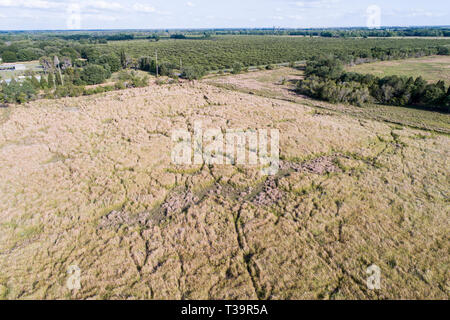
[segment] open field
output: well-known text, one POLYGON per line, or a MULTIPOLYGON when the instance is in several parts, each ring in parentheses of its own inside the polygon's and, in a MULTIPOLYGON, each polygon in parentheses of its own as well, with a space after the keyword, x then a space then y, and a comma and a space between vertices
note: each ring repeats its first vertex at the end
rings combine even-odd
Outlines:
POLYGON ((416 78, 421 76, 426 80, 430 82, 436 82, 443 79, 449 86, 450 82, 450 56, 431 56, 429 57, 417 58, 413 59, 389 61, 384 61, 354 66, 348 68, 348 71, 356 72, 364 74, 371 74, 380 77, 396 75, 416 78))
MULTIPOLYGON (((3 66, 19 64, 26 66, 26 70, 37 72, 35 73, 42 71, 42 67, 40 65, 39 61, 31 61, 27 62, 7 63, 0 64, 3 66)), ((16 70, 12 71, 0 71, 0 81, 3 80, 7 79, 16 78, 24 75, 25 70, 16 70)))
POLYGON ((246 73, 234 76, 234 75, 218 77, 212 77, 206 80, 210 84, 223 88, 244 93, 248 93, 265 97, 283 100, 297 103, 336 114, 346 114, 354 116, 358 118, 375 120, 388 122, 394 124, 404 125, 449 134, 450 132, 450 114, 445 114, 412 108, 378 105, 367 105, 363 107, 359 107, 350 105, 334 104, 316 100, 298 94, 294 92, 296 82, 303 77, 303 71, 290 68, 280 68, 269 71, 261 71, 246 73))
MULTIPOLYGON (((450 136, 375 120, 354 107, 329 105, 303 98, 290 102, 288 79, 302 77, 300 70, 285 69, 208 79, 203 82, 167 85, 125 90, 87 97, 37 101, 1 110, 0 127, 0 298, 183 299, 448 299, 450 287, 449 272, 449 172, 450 136), (261 177, 257 166, 176 166, 171 163, 171 134, 174 129, 191 129, 195 120, 202 120, 204 128, 280 129, 281 171, 274 177, 261 177), (372 291, 366 287, 366 270, 373 263, 382 269, 382 290, 372 291), (81 270, 81 290, 69 291, 66 286, 67 268, 77 264, 81 270), (241 86, 233 91, 220 86, 241 86), (288 78, 286 85, 278 84, 284 77, 288 78)), ((438 118, 436 126, 448 130, 448 118, 438 118)))

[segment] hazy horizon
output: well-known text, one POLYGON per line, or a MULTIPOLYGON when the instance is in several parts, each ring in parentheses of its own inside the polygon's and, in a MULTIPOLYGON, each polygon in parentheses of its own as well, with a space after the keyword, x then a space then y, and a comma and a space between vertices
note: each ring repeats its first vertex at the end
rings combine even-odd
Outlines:
MULTIPOLYGON (((275 28, 268 26, 262 27, 222 27, 204 28, 200 27, 196 28, 127 28, 105 29, 8 29, 0 29, 0 32, 95 32, 134 31, 138 32, 155 31, 163 31, 167 30, 174 31, 182 31, 187 30, 191 31, 223 30, 269 30, 275 28)), ((275 27, 280 30, 318 30, 325 29, 323 30, 350 29, 361 29, 368 28, 365 26, 354 26, 350 27, 334 26, 329 27, 313 27, 309 28, 281 27, 275 27)), ((413 25, 405 26, 388 25, 384 26, 381 26, 380 29, 395 28, 448 28, 450 25, 413 25)))
POLYGON ((253 28, 269 28, 273 27, 286 28, 349 28, 366 26, 370 15, 368 8, 375 5, 379 8, 381 25, 387 27, 444 26, 449 25, 450 3, 442 0, 433 0, 426 3, 417 0, 405 1, 372 0, 353 1, 347 0, 305 0, 301 1, 279 0, 253 0, 243 1, 231 0, 226 3, 216 1, 196 0, 147 1, 137 0, 129 2, 121 0, 106 1, 102 0, 92 1, 30 0, 0 0, 0 30, 6 31, 99 30, 212 29, 253 28))

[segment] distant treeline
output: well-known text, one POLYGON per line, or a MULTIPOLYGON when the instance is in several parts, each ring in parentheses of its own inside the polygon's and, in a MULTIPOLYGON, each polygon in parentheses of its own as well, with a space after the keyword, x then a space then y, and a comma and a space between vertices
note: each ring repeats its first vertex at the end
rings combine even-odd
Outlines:
POLYGON ((174 35, 182 35, 187 38, 208 35, 206 36, 223 35, 271 35, 337 37, 450 37, 450 26, 434 26, 432 27, 383 27, 376 29, 372 29, 359 27, 347 28, 279 28, 275 27, 271 28, 228 28, 206 29, 183 29, 139 30, 105 31, 107 30, 91 31, 28 31, 0 31, 0 39, 9 40, 12 38, 31 39, 44 39, 57 38, 65 40, 115 41, 152 38, 150 37, 170 38, 174 35))
POLYGON ((117 34, 107 35, 85 34, 80 34, 58 35, 53 35, 54 38, 58 38, 66 40, 74 40, 72 41, 87 40, 93 42, 103 43, 106 41, 124 41, 136 39, 134 34, 119 33, 117 34))
POLYGON ((347 103, 361 106, 367 103, 375 103, 387 105, 402 106, 409 106, 413 105, 425 107, 443 112, 450 112, 450 88, 442 81, 429 84, 421 77, 415 78, 411 77, 393 76, 389 76, 381 78, 368 74, 361 74, 350 72, 345 72, 341 61, 333 57, 328 57, 324 58, 318 58, 307 63, 305 74, 307 79, 299 81, 297 87, 297 91, 302 94, 334 103, 347 103))

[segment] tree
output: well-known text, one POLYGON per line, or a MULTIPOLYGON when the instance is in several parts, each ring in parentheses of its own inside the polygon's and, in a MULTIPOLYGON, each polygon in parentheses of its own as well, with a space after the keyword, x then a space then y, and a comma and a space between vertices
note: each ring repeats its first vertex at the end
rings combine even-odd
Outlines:
POLYGON ((440 109, 445 112, 450 113, 450 86, 449 88, 446 95, 443 100, 442 105, 440 109))
POLYGON ((63 81, 60 73, 58 71, 55 75, 55 81, 57 86, 61 86, 63 85, 63 81))
POLYGON ((40 83, 35 76, 32 76, 31 78, 31 82, 32 86, 36 89, 39 89, 40 87, 40 83))
POLYGON ((97 61, 97 63, 104 66, 108 65, 110 68, 111 72, 116 72, 120 70, 122 66, 121 61, 121 60, 116 54, 110 53, 112 54, 102 55, 101 55, 97 61))
POLYGON ((169 36, 171 37, 169 38, 174 39, 186 39, 186 36, 182 34, 173 34, 169 36))
POLYGON ((205 72, 203 68, 199 66, 188 66, 183 68, 182 74, 181 76, 186 79, 190 80, 194 80, 201 79, 205 74, 205 72))
POLYGON ((102 66, 98 65, 91 64, 84 68, 84 69, 81 75, 81 78, 85 83, 90 84, 98 84, 102 83, 106 80, 107 76, 107 71, 102 66))
POLYGON ((60 63, 58 56, 55 55, 53 60, 54 66, 55 67, 57 71, 56 76, 56 84, 59 85, 63 85, 64 83, 61 72, 60 63))
POLYGON ((48 87, 51 88, 55 87, 55 83, 53 73, 49 73, 48 78, 48 87))
POLYGON ((62 60, 62 62, 60 64, 61 69, 64 70, 65 70, 72 67, 72 62, 71 58, 67 57, 63 57, 62 60))
POLYGON ((43 77, 45 76, 41 76, 40 81, 40 85, 41 89, 45 89, 48 88, 48 84, 45 78, 43 77))
POLYGON ((45 56, 44 56, 39 59, 40 63, 41 64, 43 68, 45 73, 49 72, 49 71, 53 70, 53 65, 52 61, 49 57, 45 56))
POLYGON ((2 89, 3 99, 10 103, 23 103, 33 98, 36 92, 31 83, 31 81, 25 81, 21 83, 12 80, 6 87, 2 85, 2 89))
POLYGON ((123 69, 126 69, 128 65, 128 59, 126 54, 124 50, 121 50, 120 55, 120 59, 121 65, 123 69))
POLYGON ((16 53, 11 51, 4 51, 2 55, 2 58, 3 62, 14 62, 18 61, 18 59, 16 53))
POLYGON ((162 63, 159 68, 160 75, 163 76, 168 76, 170 77, 174 75, 174 74, 173 70, 177 67, 173 64, 169 63, 165 62, 167 63, 162 63))
POLYGON ((445 47, 441 46, 442 47, 438 47, 438 51, 437 54, 440 55, 450 55, 450 49, 449 47, 445 47))
POLYGON ((146 56, 147 57, 142 57, 140 58, 138 63, 138 67, 140 70, 149 72, 156 73, 156 64, 155 60, 151 59, 150 57, 146 56))
POLYGON ((232 73, 235 74, 239 74, 242 70, 243 66, 240 62, 236 62, 233 64, 232 73))
POLYGON ((440 104, 440 103, 445 97, 446 92, 442 90, 441 86, 431 84, 429 85, 427 85, 427 86, 424 93, 423 102, 429 105, 433 105, 435 106, 440 104))
POLYGON ((60 53, 61 57, 62 56, 70 57, 71 60, 75 60, 79 58, 80 58, 80 54, 73 48, 69 47, 64 47, 66 48, 62 48, 59 53, 60 53))
POLYGON ((415 80, 414 85, 413 94, 412 99, 414 103, 420 103, 423 97, 423 94, 427 85, 427 82, 420 76, 415 80))
POLYGON ((17 53, 17 59, 20 61, 30 61, 38 59, 43 53, 43 51, 39 49, 35 50, 35 48, 27 48, 23 49, 20 49, 17 53))
POLYGON ((337 79, 341 77, 344 71, 342 63, 337 59, 328 57, 326 58, 322 58, 317 61, 313 60, 308 62, 306 67, 305 74, 308 76, 314 75, 318 76, 322 78, 331 79, 337 79))
POLYGON ((83 47, 81 51, 81 57, 88 60, 90 63, 97 61, 98 57, 99 59, 100 54, 97 48, 89 46, 90 47, 83 47))

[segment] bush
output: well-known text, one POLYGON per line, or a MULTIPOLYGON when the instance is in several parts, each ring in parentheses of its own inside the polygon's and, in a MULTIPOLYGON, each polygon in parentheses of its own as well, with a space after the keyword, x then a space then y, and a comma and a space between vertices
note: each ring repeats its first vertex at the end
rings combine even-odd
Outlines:
POLYGON ((310 76, 315 75, 322 78, 331 79, 335 80, 341 77, 344 71, 342 63, 338 59, 327 57, 329 58, 321 58, 317 60, 309 61, 306 66, 305 75, 310 76))
POLYGON ((181 77, 190 80, 197 80, 202 78, 206 73, 204 69, 202 67, 198 66, 186 66, 188 67, 184 67, 181 77))
POLYGON ((125 84, 123 83, 125 82, 119 81, 117 82, 116 82, 114 86, 116 90, 122 90, 126 88, 125 84))
POLYGON ((237 74, 241 73, 242 69, 243 69, 243 65, 239 62, 235 62, 233 65, 232 72, 233 74, 237 74))
POLYGON ((13 79, 9 84, 3 83, 1 87, 2 99, 3 102, 12 103, 23 103, 32 99, 35 97, 36 91, 32 84, 30 80, 26 81, 22 83, 17 82, 13 79))
POLYGON ((119 72, 118 78, 120 81, 124 81, 131 80, 132 76, 130 73, 124 70, 123 70, 119 72))
POLYGON ((445 47, 441 46, 442 47, 438 47, 438 51, 437 54, 440 55, 450 55, 450 49, 449 47, 445 47))
POLYGON ((161 76, 166 76, 173 77, 174 75, 174 69, 176 69, 176 67, 174 64, 168 63, 162 63, 159 68, 159 72, 161 76))
POLYGON ((103 66, 104 68, 108 68, 105 66, 109 66, 111 72, 116 72, 120 70, 122 66, 120 58, 115 54, 111 53, 113 54, 103 55, 102 55, 97 59, 96 63, 103 66))
POLYGON ((45 89, 48 88, 48 84, 44 76, 42 75, 39 82, 40 83, 40 87, 41 89, 45 89))
POLYGON ((144 87, 148 85, 148 82, 149 80, 147 76, 141 78, 136 76, 131 79, 131 83, 132 87, 136 87, 134 88, 140 87, 144 87))
POLYGON ((99 65, 93 65, 93 64, 86 67, 85 67, 81 75, 81 79, 87 84, 93 85, 94 84, 99 84, 103 83, 106 79, 108 75, 108 71, 103 67, 99 65))

